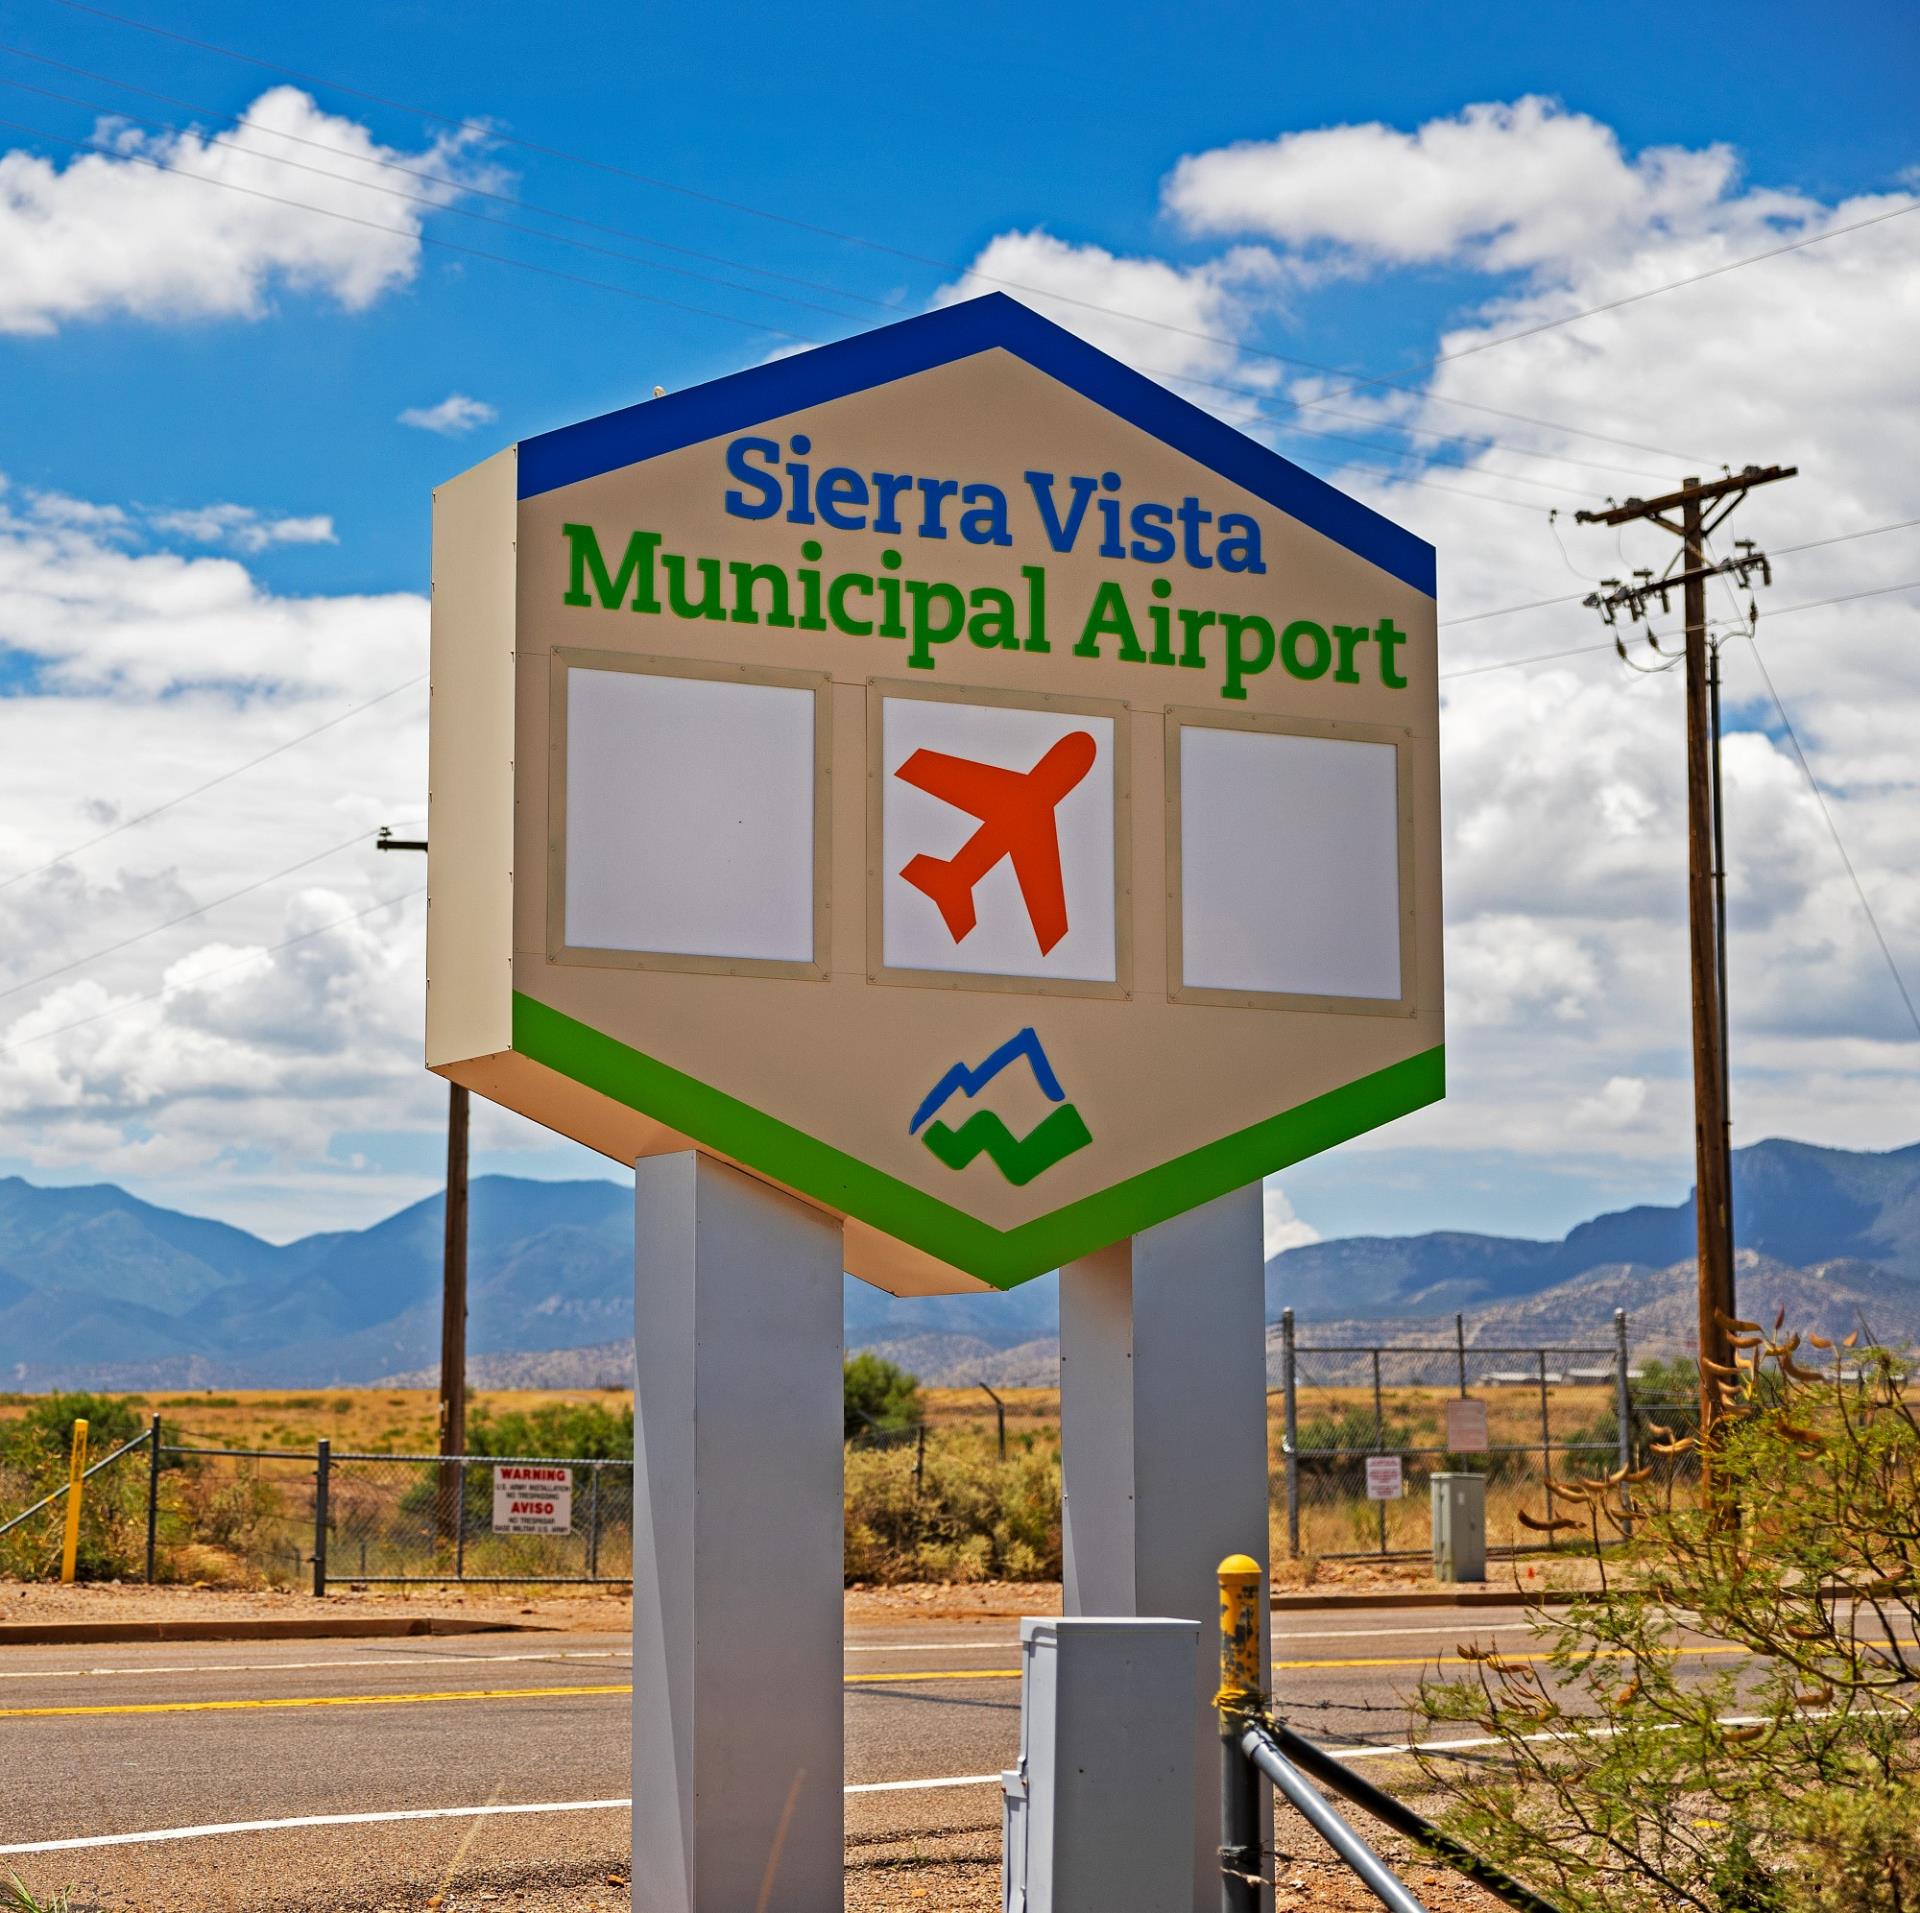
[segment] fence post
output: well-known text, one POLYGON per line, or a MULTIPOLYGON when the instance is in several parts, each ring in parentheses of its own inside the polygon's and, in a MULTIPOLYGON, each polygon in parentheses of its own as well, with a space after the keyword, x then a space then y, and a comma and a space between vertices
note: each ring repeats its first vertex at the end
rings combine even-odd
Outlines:
POLYGON ((588 1520, 587 1566, 589 1580, 597 1579, 599 1540, 599 1508, 601 1480, 606 1466, 602 1461, 591 1466, 588 1520))
POLYGON ((330 1473, 330 1439, 323 1437, 317 1440, 314 1510, 314 1541, 312 1555, 312 1592, 317 1597, 324 1597, 327 1590, 327 1562, 330 1473))
POLYGON ((1004 1402, 994 1389, 982 1382, 977 1385, 988 1394, 995 1407, 997 1420, 998 1454, 999 1461, 1004 1463, 1006 1459, 1006 1427, 1004 1402))
MULTIPOLYGON (((1628 1343, 1626 1311, 1622 1308, 1614 1311, 1615 1347, 1615 1379, 1618 1465, 1624 1474, 1633 1466, 1632 1413, 1631 1391, 1628 1376, 1628 1343)), ((1632 1486, 1623 1480, 1621 1490, 1623 1508, 1630 1510, 1632 1505, 1632 1486)), ((1623 1532, 1629 1538, 1632 1533, 1632 1522, 1630 1518, 1623 1521, 1623 1532)))
POLYGON ((466 1459, 462 1456, 453 1465, 455 1487, 455 1581, 464 1581, 464 1554, 466 1530, 465 1507, 465 1481, 466 1459))
POLYGON ((1282 1322, 1283 1408, 1284 1412, 1284 1462, 1289 1558, 1298 1558, 1300 1553, 1300 1521, 1297 1440, 1296 1330, 1293 1309, 1283 1309, 1282 1322))
POLYGON ((149 1434, 149 1474, 146 1519, 146 1581, 150 1586, 156 1579, 157 1525, 159 1486, 161 1467, 161 1417, 156 1413, 151 1418, 149 1434))
POLYGON ((914 1489, 916 1498, 920 1497, 923 1491, 924 1466, 926 1447, 926 1425, 923 1421, 917 1425, 916 1457, 914 1475, 914 1489))
POLYGON ((1463 1314, 1457 1312, 1455 1317, 1456 1331, 1457 1369, 1459 1399, 1466 1400, 1468 1395, 1467 1369, 1463 1314))
MULTIPOLYGON (((1371 1351, 1375 1421, 1375 1438, 1373 1449, 1374 1454, 1384 1454, 1385 1431, 1381 1375, 1381 1350, 1377 1347, 1371 1351)), ((1387 1555, 1387 1520, 1385 1502, 1383 1498, 1376 1503, 1378 1526, 1378 1553, 1383 1557, 1387 1555)))
MULTIPOLYGON (((1549 1522, 1556 1518, 1552 1482, 1552 1449, 1546 1359, 1546 1349, 1536 1349, 1537 1362, 1543 1468, 1546 1502, 1546 1516, 1549 1522)), ((1557 1548, 1557 1531, 1549 1530, 1548 1546, 1557 1548)))
POLYGON ((74 1582, 87 1450, 89 1423, 82 1417, 73 1423, 69 1484, 63 1545, 61 1580, 64 1585, 74 1582))

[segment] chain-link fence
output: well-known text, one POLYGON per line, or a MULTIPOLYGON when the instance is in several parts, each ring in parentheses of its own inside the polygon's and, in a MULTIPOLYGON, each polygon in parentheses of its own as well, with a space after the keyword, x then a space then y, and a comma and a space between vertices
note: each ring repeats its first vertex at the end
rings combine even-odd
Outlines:
MULTIPOLYGON (((1632 1397, 1625 1312, 1616 1312, 1610 1343, 1526 1347, 1471 1345, 1459 1316, 1452 1342, 1393 1346, 1318 1345, 1300 1340, 1290 1310, 1281 1323, 1279 1352, 1281 1417, 1274 1489, 1284 1511, 1286 1553, 1327 1558, 1427 1554, 1431 1547, 1429 1480, 1437 1472, 1476 1472, 1487 1477, 1487 1535, 1490 1552, 1509 1552, 1542 1544, 1517 1521, 1518 1512, 1553 1515, 1552 1480, 1633 1465, 1647 1408, 1632 1397)), ((1689 1410, 1654 1417, 1691 1423, 1689 1410)))
MULTIPOLYGON (((167 1443, 157 1416, 145 1434, 91 1469, 83 1495, 81 1578, 125 1578, 144 1571, 146 1579, 328 1587, 411 1583, 560 1584, 627 1583, 632 1573, 633 1462, 617 1459, 336 1453, 325 1439, 310 1450, 218 1448, 167 1443)), ((20 1568, 44 1574, 64 1515, 64 1487, 0 1524, 0 1541, 12 1539, 20 1568)))

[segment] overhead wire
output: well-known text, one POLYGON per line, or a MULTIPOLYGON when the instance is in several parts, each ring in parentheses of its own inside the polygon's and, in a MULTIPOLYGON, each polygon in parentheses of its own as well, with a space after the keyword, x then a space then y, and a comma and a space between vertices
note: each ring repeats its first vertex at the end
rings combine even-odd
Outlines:
MULTIPOLYGON (((1782 556, 1919 526, 1920 518, 1910 518, 1786 546, 1772 547, 1772 556, 1782 556)), ((1570 593, 1559 596, 1524 602, 1440 620, 1439 628, 1444 629, 1468 623, 1581 601, 1586 594, 1570 593)))
MULTIPOLYGON (((1607 641, 1522 657, 1454 668, 1437 674, 1441 681, 1485 674, 1580 656, 1593 655, 1614 650, 1613 642, 1607 641)), ((1771 620, 1837 604, 1905 591, 1920 589, 1920 578, 1772 610, 1768 614, 1771 620)), ((1658 637, 1679 635, 1673 629, 1652 634, 1658 637)))
MULTIPOLYGON (((977 279, 1200 340, 1354 381, 1344 391, 1324 396, 1338 398, 1369 386, 1394 386, 1424 370, 1742 269, 1920 210, 1920 198, 1906 206, 1609 301, 1385 375, 1356 375, 1293 355, 1022 284, 910 250, 525 138, 469 116, 457 117, 352 86, 78 0, 52 0, 61 7, 311 85, 583 167, 752 217, 948 272, 958 271, 977 279)), ((1605 436, 1439 394, 1428 394, 1433 400, 1604 440, 1605 436)), ((1609 441, 1666 457, 1685 456, 1615 438, 1609 441)))
POLYGON ((146 823, 172 809, 373 708, 405 690, 423 682, 428 673, 422 672, 228 769, 42 861, 0 881, 0 891, 39 874, 125 832, 146 823))
MULTIPOLYGON (((1838 824, 1759 648, 1757 637, 1758 611, 1751 604, 1742 624, 1750 651, 1803 776, 1821 814, 1825 825, 1916 1035, 1920 1037, 1920 1015, 1856 867, 1841 836, 1838 824)), ((1719 574, 1737 615, 1741 612, 1731 579, 1724 572, 1719 574)), ((1703 538, 1702 549, 1711 558, 1711 544, 1703 538)))
POLYGON ((380 900, 348 914, 260 949, 251 949, 223 963, 212 965, 190 977, 46 1030, 42 1030, 0 1046, 0 1055, 7 1055, 62 1034, 123 1014, 133 1009, 199 986, 207 979, 251 962, 262 956, 270 956, 424 894, 427 887, 423 884, 380 900))
MULTIPOLYGON (((592 170, 794 229, 1045 299, 1350 381, 1341 391, 1319 396, 1338 399, 1370 385, 1393 388, 1420 368, 1398 372, 1390 377, 1358 374, 1320 362, 1026 284, 792 216, 531 140, 470 116, 457 117, 360 88, 76 0, 52 0, 61 7, 323 89, 592 170)), ((1672 450, 1452 397, 1433 394, 1439 402, 1686 462, 1703 462, 1672 450)))
POLYGON ((353 836, 185 912, 30 977, 0 987, 0 1000, 65 975, 79 968, 203 916, 365 841, 365 832, 356 832, 353 836))
MULTIPOLYGON (((366 191, 670 275, 770 299, 842 320, 853 315, 788 295, 659 262, 423 194, 410 193, 268 151, 223 134, 194 131, 204 143, 366 191)), ((463 195, 478 197, 666 251, 793 284, 895 314, 914 309, 901 300, 881 300, 831 284, 768 271, 751 263, 663 242, 643 234, 523 200, 478 185, 378 157, 348 153, 340 147, 275 128, 255 127, 253 131, 321 151, 356 167, 377 167, 463 195)), ((1330 416, 1409 436, 1429 437, 1483 451, 1494 450, 1552 465, 1567 465, 1621 474, 1630 468, 1515 445, 1484 435, 1457 434, 1326 408, 1330 416)), ((1169 368, 1141 365, 1146 375, 1171 383, 1242 397, 1263 406, 1285 405, 1295 412, 1321 408, 1318 401, 1169 368)), ((183 138, 191 131, 171 121, 126 113, 108 103, 0 77, 0 85, 183 138)), ((212 115, 219 111, 0 42, 0 52, 99 80, 103 84, 212 115)), ((1281 431, 1362 447, 1392 457, 1463 469, 1439 458, 1275 419, 1281 431)), ((1581 489, 1525 475, 1488 471, 1483 474, 1585 497, 1581 489)), ((330 215, 332 209, 299 202, 315 214, 330 215)))

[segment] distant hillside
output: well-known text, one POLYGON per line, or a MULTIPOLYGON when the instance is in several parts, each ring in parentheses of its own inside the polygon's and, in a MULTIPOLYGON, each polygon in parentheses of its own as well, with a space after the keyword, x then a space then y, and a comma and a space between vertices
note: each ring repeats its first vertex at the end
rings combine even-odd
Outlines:
MULTIPOLYGON (((157 1208, 110 1185, 52 1189, 0 1178, 0 1387, 320 1385, 431 1371, 438 1352, 442 1198, 434 1195, 365 1230, 322 1233, 279 1247, 230 1226, 157 1208)), ((1676 1346, 1684 1342, 1685 1308, 1668 1298, 1694 1245, 1691 1205, 1684 1203, 1604 1214, 1554 1243, 1456 1232, 1319 1242, 1275 1257, 1266 1268, 1269 1319, 1287 1305, 1324 1340, 1341 1324, 1431 1323, 1465 1311, 1482 1339, 1565 1339, 1629 1306, 1637 1346, 1672 1310, 1676 1346)), ((481 1177, 472 1188, 470 1345, 477 1377, 491 1358, 544 1358, 557 1386, 594 1386, 627 1360, 632 1324, 632 1189, 612 1180, 550 1182, 481 1177)), ((1906 1297, 1920 1282, 1920 1143, 1887 1153, 1859 1153, 1770 1140, 1735 1153, 1738 1240, 1772 1268, 1803 1272, 1815 1298, 1870 1311, 1878 1334, 1920 1336, 1906 1297)), ((875 1347, 930 1377, 995 1385, 1050 1380, 1057 1357, 1057 1277, 1045 1276, 1007 1294, 895 1299, 848 1279, 845 1330, 849 1347, 875 1347)))

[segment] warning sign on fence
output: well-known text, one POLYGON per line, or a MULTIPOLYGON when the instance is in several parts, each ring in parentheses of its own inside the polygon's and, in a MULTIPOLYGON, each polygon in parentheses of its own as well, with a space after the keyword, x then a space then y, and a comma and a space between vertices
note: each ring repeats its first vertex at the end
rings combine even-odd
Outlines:
POLYGON ((1398 1455, 1385 1456, 1370 1456, 1366 1458, 1367 1497, 1373 1500, 1400 1499, 1404 1492, 1402 1460, 1398 1455))
POLYGON ((1446 1445, 1449 1451, 1456 1454, 1488 1452, 1490 1444, 1486 1403, 1478 1399, 1462 1398, 1445 1403, 1446 1445))
POLYGON ((534 1464, 500 1464, 493 1469, 493 1532, 501 1534, 569 1534, 572 1526, 572 1476, 567 1467, 534 1464))

